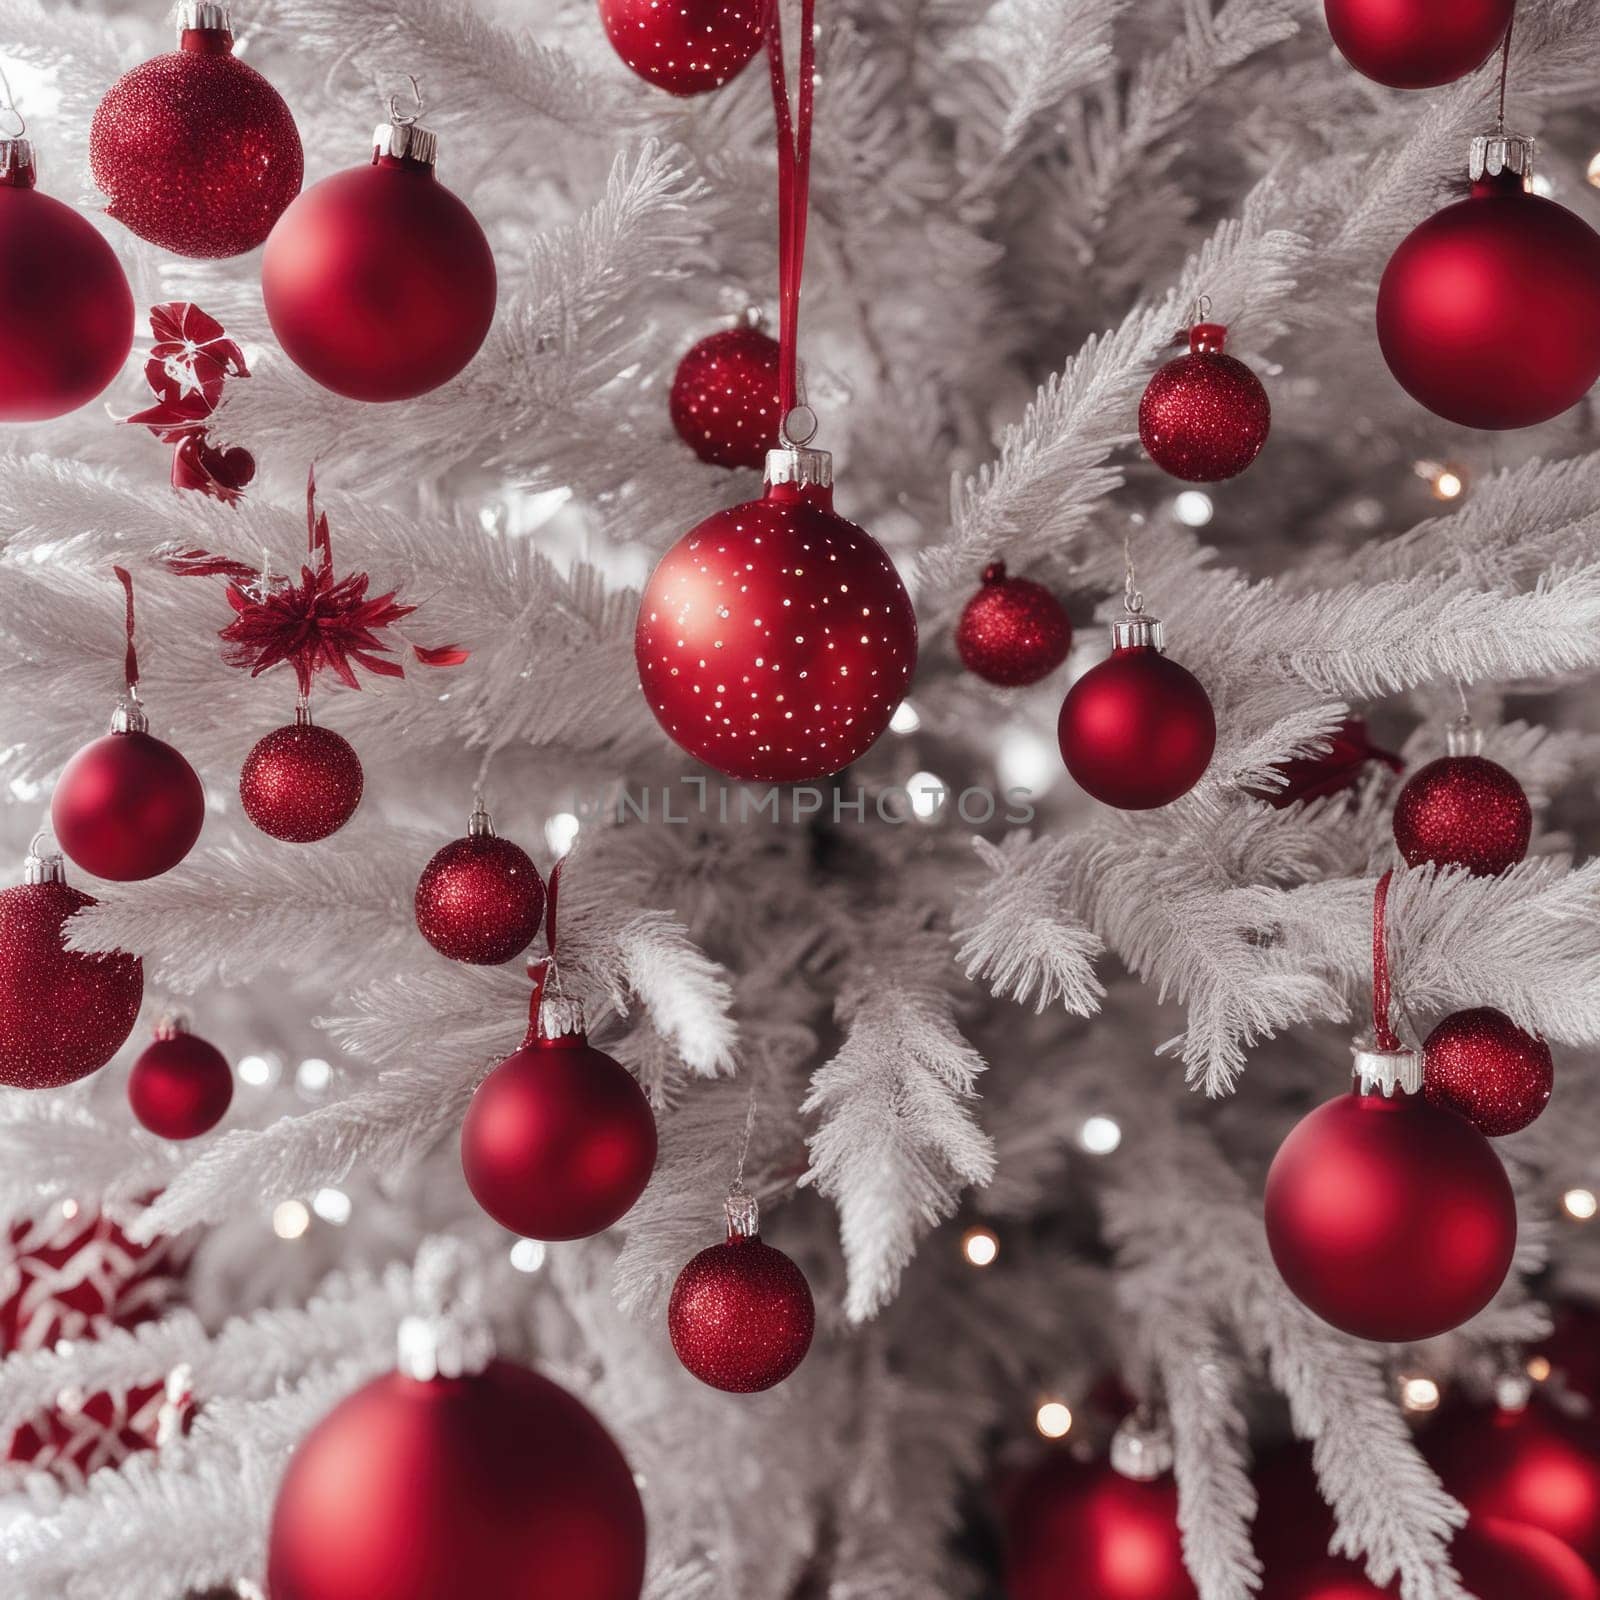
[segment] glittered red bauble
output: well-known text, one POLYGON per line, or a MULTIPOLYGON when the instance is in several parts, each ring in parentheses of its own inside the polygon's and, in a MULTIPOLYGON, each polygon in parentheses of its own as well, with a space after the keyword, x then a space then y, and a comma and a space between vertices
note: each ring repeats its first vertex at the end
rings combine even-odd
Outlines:
POLYGON ((72 411, 98 396, 116 377, 131 349, 135 330, 132 292, 115 254, 94 226, 75 210, 34 188, 35 170, 27 141, 0 141, 7 165, 0 169, 0 423, 47 420, 72 411))
POLYGON ((1553 1059, 1544 1038, 1528 1034, 1497 1009, 1484 1007, 1461 1011, 1444 1018, 1429 1035, 1424 1046, 1424 1090, 1429 1100, 1466 1118, 1484 1135, 1494 1137, 1517 1132, 1532 1123, 1548 1103, 1553 1087, 1553 1059))
POLYGON ((233 1096, 233 1077, 227 1060, 210 1042, 181 1029, 163 1029, 135 1061, 130 1073, 127 1092, 131 1108, 139 1122, 150 1131, 168 1140, 184 1140, 203 1135, 218 1124, 227 1111, 233 1096))
POLYGON ((779 344, 754 325, 716 331, 692 346, 679 363, 670 392, 670 414, 677 433, 705 462, 730 467, 762 468, 768 450, 777 447, 782 408, 779 390, 779 344))
POLYGON ((688 96, 714 89, 738 75, 762 45, 765 8, 758 0, 681 0, 668 7, 651 0, 600 0, 600 16, 607 35, 622 60, 640 77, 676 95, 688 96))
POLYGON ((811 1346, 815 1324, 813 1297, 803 1272, 787 1255, 755 1237, 732 1232, 726 1242, 702 1250, 681 1270, 669 1301, 668 1326, 674 1349, 685 1368, 707 1385, 731 1393, 751 1393, 769 1389, 793 1374, 811 1346))
POLYGON ((1502 41, 1511 19, 1515 0, 1325 0, 1325 13, 1332 38, 1349 63, 1366 76, 1391 87, 1415 90, 1450 83, 1479 67, 1502 41))
POLYGON ((883 732, 909 686, 916 659, 916 621, 909 597, 888 555, 870 534, 833 513, 831 487, 769 482, 764 498, 714 513, 679 540, 660 562, 643 593, 636 632, 636 658, 644 694, 661 725, 685 751, 732 780, 799 783, 832 775, 863 755, 883 732))
POLYGON ((272 1600, 438 1600, 542 1595, 563 1600, 640 1600, 647 1544, 644 1511, 628 1463, 602 1424, 574 1396, 531 1370, 497 1361, 479 1375, 422 1381, 395 1372, 372 1381, 339 1404, 297 1447, 279 1490, 269 1535, 268 1590, 272 1600))
POLYGON ((545 901, 544 885, 532 860, 519 846, 488 831, 456 839, 436 853, 422 873, 415 895, 415 913, 419 931, 434 948, 453 960, 476 964, 498 964, 510 959, 526 948, 541 924, 545 901))
POLYGON ((301 187, 304 153, 289 107, 267 79, 233 54, 233 35, 225 28, 184 28, 179 49, 145 62, 119 78, 98 106, 90 130, 90 164, 95 183, 109 197, 108 212, 142 238, 176 254, 200 258, 232 257, 260 246, 301 187))
POLYGON ((1023 686, 1038 682, 1063 663, 1071 648, 1072 628, 1064 607, 1046 587, 1028 579, 1008 577, 1004 563, 994 563, 985 570, 982 586, 964 608, 956 630, 956 647, 964 667, 986 681, 999 686, 1023 686))
POLYGON ((371 164, 339 173, 307 189, 283 214, 268 239, 262 263, 262 290, 270 323, 286 355, 314 380, 337 393, 363 401, 397 401, 428 393, 458 375, 476 355, 494 319, 497 278, 493 256, 482 229, 466 205, 436 178, 431 163, 382 155, 371 164))
POLYGON ((652 1176, 657 1150, 657 1131, 649 1103, 634 1078, 613 1058, 594 1048, 580 1031, 548 1038, 536 1034, 491 1072, 474 1093, 462 1127, 462 1162, 468 1184, 479 1205, 502 1225, 526 1237, 552 1241, 589 1237, 611 1227, 632 1208, 652 1176))
POLYGON ((240 774, 240 796, 247 815, 258 829, 285 842, 314 842, 330 836, 350 820, 362 797, 364 778, 359 758, 351 745, 339 734, 314 724, 298 723, 282 726, 260 740, 249 753, 240 774))
POLYGON ((1127 810, 1145 810, 1167 805, 1189 791, 1207 769, 1215 746, 1215 717, 1209 698, 1196 677, 1152 645, 1116 647, 1109 658, 1078 678, 1066 695, 1058 718, 1058 738, 1066 768, 1081 788, 1103 803, 1127 810))
POLYGON ((1197 1591, 1183 1564, 1179 1530, 1177 1490, 1170 1476, 1145 1483, 1124 1478, 1103 1462, 1085 1463, 1064 1452, 1050 1455, 1021 1478, 1008 1498, 1005 1520, 1005 1587, 1008 1600, 1196 1600, 1197 1591))
POLYGON ((1190 330, 1190 353, 1167 362, 1151 377, 1138 406, 1141 443, 1153 461, 1171 475, 1190 482, 1215 482, 1236 476, 1251 464, 1263 446, 1270 430, 1271 406, 1264 387, 1249 366, 1223 352, 1225 329, 1219 324, 1199 323, 1190 330))
POLYGON ((1479 876, 1497 875, 1524 858, 1531 834, 1532 814, 1528 798, 1513 775, 1498 764, 1478 755, 1449 755, 1420 768, 1401 789, 1396 801, 1393 820, 1394 839, 1407 864, 1414 866, 1429 862, 1442 866, 1460 865, 1479 876))
MULTIPOLYGON (((66 919, 95 900, 58 879, 21 884, 0 892, 0 1086, 31 1089, 55 1088, 82 1079, 106 1064, 131 1033, 143 997, 143 974, 140 959, 125 953, 92 954, 68 952, 64 946, 66 919)), ((59 871, 60 858, 42 864, 45 871, 59 871)))
POLYGON ((1395 379, 1423 406, 1447 420, 1479 429, 1517 429, 1553 418, 1582 399, 1600 375, 1600 237, 1579 216, 1554 201, 1523 190, 1513 174, 1477 184, 1474 194, 1424 220, 1400 245, 1384 270, 1377 302, 1377 330, 1382 353, 1395 379))
POLYGON ((205 804, 201 783, 187 760, 172 746, 144 731, 111 732, 78 751, 64 768, 52 793, 51 824, 62 850, 79 866, 100 878, 117 881, 141 881, 165 872, 183 860, 198 838, 203 825, 205 804))
POLYGON ((1420 1094, 1351 1092, 1324 1103, 1302 1119, 1284 1140, 1270 1168, 1265 1189, 1266 1232, 1274 1260, 1289 1289, 1308 1307, 1341 1331, 1370 1340, 1410 1342, 1454 1329, 1486 1306, 1510 1270, 1517 1232, 1513 1194, 1503 1166, 1482 1135, 1460 1116, 1432 1105, 1420 1094))

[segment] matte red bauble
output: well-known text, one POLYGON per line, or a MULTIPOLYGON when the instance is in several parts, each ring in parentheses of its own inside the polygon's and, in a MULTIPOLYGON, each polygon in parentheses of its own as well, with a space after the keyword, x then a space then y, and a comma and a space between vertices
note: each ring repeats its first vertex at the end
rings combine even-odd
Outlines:
MULTIPOLYGON (((1382 353, 1394 377, 1421 405, 1449 421, 1480 429, 1516 429, 1552 419, 1582 399, 1600 375, 1600 236, 1573 211, 1523 188, 1523 178, 1510 168, 1477 178, 1472 194, 1423 221, 1398 247, 1382 275, 1377 302, 1377 331, 1382 353)), ((1510 159, 1531 167, 1531 142, 1501 141, 1514 146, 1510 159)))
POLYGON ((957 650, 964 667, 989 683, 1007 687, 1031 685, 1041 680, 1065 661, 1072 645, 1072 625, 1061 602, 1044 586, 1028 579, 1008 577, 1005 564, 997 561, 984 570, 983 585, 964 608, 955 635, 957 650))
POLYGON ((1191 482, 1219 482, 1243 472, 1259 453, 1270 431, 1271 405, 1263 385, 1247 365, 1223 352, 1226 330, 1222 325, 1201 321, 1189 330, 1190 353, 1167 362, 1151 377, 1138 406, 1141 443, 1153 461, 1172 476, 1191 482))
POLYGON ((733 1394, 766 1391, 793 1374, 811 1346, 815 1324, 814 1300, 803 1272, 787 1255, 761 1241, 756 1201, 748 1195, 735 1195, 728 1201, 728 1240, 699 1252, 683 1269, 675 1283, 668 1307, 668 1327, 674 1350, 686 1369, 707 1385, 733 1394))
POLYGON ((430 861, 418 881, 414 905, 418 929, 434 948, 451 959, 474 964, 499 964, 523 951, 540 927, 545 903, 545 888, 533 861, 519 846, 496 835, 491 818, 481 803, 470 818, 468 835, 444 846, 430 861))
POLYGON ((95 900, 65 883, 62 857, 28 857, 23 884, 0 892, 0 1084, 12 1088, 51 1089, 82 1079, 106 1064, 130 1035, 143 997, 143 974, 140 959, 122 952, 95 954, 69 952, 64 945, 66 919, 95 900))
POLYGON ((258 829, 285 842, 314 842, 329 836, 345 824, 359 806, 365 778, 356 751, 341 735, 310 722, 308 712, 303 719, 270 732, 253 747, 242 766, 239 795, 247 815, 258 829))
POLYGON ((0 140, 0 422, 30 422, 58 417, 92 401, 116 378, 133 345, 134 307, 131 290, 114 252, 94 226, 74 209, 37 190, 32 142, 18 138, 0 140))
POLYGON ((396 1372, 369 1383, 339 1404, 297 1447, 278 1493, 269 1535, 268 1590, 273 1600, 481 1600, 538 1595, 567 1600, 640 1600, 647 1534, 643 1509, 628 1463, 602 1424, 573 1395, 529 1369, 496 1361, 476 1375, 419 1379, 396 1372))
POLYGON ((1552 1383, 1588 1402, 1593 1414, 1600 1414, 1600 1316, 1592 1305, 1577 1301, 1566 1301, 1556 1306, 1554 1326, 1550 1337, 1537 1347, 1535 1353, 1550 1362, 1552 1383))
POLYGON ((1461 1114, 1486 1136, 1495 1137, 1520 1131, 1534 1121, 1549 1101, 1553 1086, 1553 1058, 1544 1038, 1528 1034, 1497 1009, 1485 1007, 1457 1012, 1440 1021, 1424 1043, 1424 1088, 1429 1101, 1461 1114))
POLYGON ((286 355, 314 380, 337 393, 363 401, 397 401, 428 393, 458 375, 476 355, 494 319, 497 277, 491 247, 471 211, 434 175, 434 134, 411 123, 381 127, 373 163, 336 174, 305 191, 283 214, 267 241, 262 268, 262 290, 270 323, 286 355))
POLYGON ((779 344, 757 326, 746 325, 713 333, 692 346, 679 363, 670 392, 670 414, 676 431, 704 462, 725 466, 755 468, 763 467, 767 451, 777 447, 782 408, 779 393, 779 344))
POLYGON ((1325 13, 1332 38, 1349 63, 1366 76, 1393 88, 1411 89, 1433 87, 1452 82, 1480 66, 1499 45, 1511 21, 1515 0, 1325 0, 1325 13))
POLYGON ((225 8, 214 0, 186 0, 179 8, 180 48, 140 64, 117 81, 98 106, 90 130, 90 164, 95 183, 110 198, 106 211, 142 238, 176 254, 200 258, 234 257, 260 245, 301 187, 304 161, 300 139, 287 104, 266 79, 235 55, 225 8))
POLYGON ((1458 718, 1448 731, 1449 754, 1419 769, 1403 786, 1396 800, 1392 826, 1396 843, 1408 865, 1463 866, 1476 876, 1496 875, 1524 859, 1532 831, 1532 809, 1524 791, 1510 771, 1477 753, 1481 746, 1481 734, 1466 717, 1458 718))
POLYGON ((676 95, 688 96, 714 89, 738 75, 762 45, 765 8, 758 0, 681 0, 667 7, 650 0, 600 0, 600 16, 607 35, 622 60, 640 77, 676 95))
POLYGON ((217 1125, 228 1110, 233 1096, 233 1078, 227 1059, 209 1042, 186 1030, 180 1023, 171 1020, 159 1026, 154 1040, 137 1058, 131 1070, 127 1088, 130 1105, 138 1121, 151 1132, 170 1140, 185 1140, 203 1135, 217 1125))
POLYGON ((1004 1576, 1007 1600, 1196 1600, 1197 1592, 1183 1562, 1179 1529, 1177 1488, 1170 1476, 1146 1482, 1125 1478, 1104 1462, 1080 1462, 1064 1451, 1050 1455, 1015 1484, 1006 1506, 1004 1576))
POLYGON ((916 660, 917 634, 913 605, 889 557, 870 534, 833 513, 830 458, 819 450, 772 451, 765 497, 714 513, 678 541, 657 566, 642 596, 634 647, 643 691, 660 724, 684 751, 733 780, 779 783, 804 782, 833 775, 863 755, 884 731, 909 686, 916 660))
POLYGON ((1188 792, 1206 771, 1215 747, 1215 716, 1205 689, 1190 672, 1164 654, 1160 621, 1132 611, 1112 626, 1113 654, 1079 678, 1065 695, 1057 724, 1062 757, 1075 782, 1094 798, 1123 810, 1147 810, 1167 805, 1188 792))

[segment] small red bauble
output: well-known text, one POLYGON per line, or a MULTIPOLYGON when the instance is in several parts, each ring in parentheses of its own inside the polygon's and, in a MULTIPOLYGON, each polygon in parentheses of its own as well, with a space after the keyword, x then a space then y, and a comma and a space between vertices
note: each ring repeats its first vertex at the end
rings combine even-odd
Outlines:
POLYGON ((732 1394, 765 1391, 791 1376, 810 1349, 815 1327, 814 1300, 803 1272, 786 1254, 764 1243, 759 1237, 756 1201, 741 1194, 728 1202, 729 1230, 727 1241, 701 1251, 685 1266, 675 1282, 668 1307, 668 1327, 674 1350, 686 1369, 705 1384, 732 1394))
POLYGON ((1600 1316, 1591 1304, 1573 1300, 1559 1304, 1555 1309, 1555 1321, 1551 1336, 1535 1349, 1550 1363, 1552 1384, 1587 1401, 1593 1414, 1600 1413, 1600 1316))
POLYGON ((1205 689, 1190 672, 1164 654, 1160 622, 1131 611, 1113 627, 1112 656, 1085 673, 1067 692, 1057 722, 1062 758, 1075 781, 1095 799, 1124 810, 1146 810, 1168 805, 1189 791, 1206 771, 1215 747, 1216 719, 1205 689))
POLYGON ((1189 330, 1190 353, 1166 362, 1150 379, 1139 405, 1139 431, 1142 444, 1153 461, 1172 476, 1191 482, 1218 482, 1243 472, 1259 453, 1270 431, 1271 407, 1264 386, 1248 366, 1223 352, 1226 329, 1217 323, 1200 322, 1189 330))
POLYGON ((306 713, 303 720, 274 730, 253 746, 242 768, 239 788, 244 810, 256 827, 273 837, 288 842, 314 842, 330 836, 345 824, 359 806, 365 779, 356 751, 340 734, 314 724, 306 713))
POLYGON ((200 258, 234 257, 260 245, 301 187, 304 156, 295 123, 284 100, 265 78, 233 54, 233 36, 222 17, 200 16, 222 8, 196 0, 180 8, 180 48, 143 63, 120 78, 97 107, 90 131, 90 163, 95 183, 110 198, 106 211, 142 238, 179 255, 200 258))
POLYGON ((996 686, 1014 687, 1035 684, 1062 664, 1071 649, 1072 627, 1064 607, 1046 587, 1028 579, 1008 577, 1004 563, 993 563, 984 571, 983 586, 964 608, 956 630, 956 649, 965 668, 996 686))
POLYGON ((414 905, 418 928, 430 945, 450 959, 473 964, 499 964, 523 951, 540 927, 545 903, 545 887, 534 863, 519 846, 496 835, 490 815, 480 804, 470 819, 468 835, 444 846, 430 861, 418 881, 414 905))
POLYGON ((600 15, 606 34, 622 60, 640 77, 676 95, 687 96, 715 89, 737 75, 760 49, 764 35, 765 7, 757 0, 681 0, 668 7, 651 0, 600 0, 600 15))
POLYGON ((1325 14, 1332 38, 1349 63, 1366 76, 1390 87, 1409 89, 1433 87, 1453 82, 1481 65, 1501 41, 1511 21, 1515 0, 1325 0, 1325 14))
POLYGON ((69 952, 64 946, 65 920, 95 900, 66 884, 61 857, 28 857, 23 884, 0 892, 0 1086, 30 1089, 55 1088, 82 1079, 106 1064, 130 1035, 143 997, 143 974, 140 959, 123 952, 95 954, 69 952))
POLYGON ((657 566, 642 595, 634 645, 643 691, 660 724, 683 750, 731 779, 777 783, 803 782, 832 775, 863 755, 882 734, 909 686, 916 660, 917 624, 909 597, 889 557, 870 534, 833 513, 830 457, 818 450, 773 451, 765 497, 714 513, 678 541, 657 566), (797 474, 805 481, 770 481, 774 474, 797 474))
POLYGON ((152 1043, 139 1056, 131 1069, 127 1089, 130 1105, 138 1121, 151 1132, 170 1140, 185 1140, 203 1135, 218 1124, 228 1109, 233 1096, 233 1078, 227 1059, 212 1045, 174 1021, 161 1024, 152 1043))
POLYGON ((1463 866, 1476 876, 1499 874, 1523 859, 1532 833, 1532 810, 1526 795, 1512 773, 1477 753, 1482 736, 1462 717, 1449 730, 1449 754, 1419 769, 1400 790, 1394 810, 1393 830, 1396 843, 1408 865, 1463 866))
POLYGON ((1512 429, 1544 422, 1571 407, 1589 391, 1600 372, 1600 236, 1572 211, 1523 188, 1523 178, 1509 169, 1475 182, 1473 194, 1424 220, 1400 245, 1384 270, 1377 301, 1377 330, 1382 353, 1397 382, 1423 406, 1447 420, 1479 429, 1512 429))
POLYGON ((97 230, 74 209, 37 190, 32 144, 24 139, 0 139, 0 423, 47 420, 74 410, 98 396, 117 375, 133 346, 134 306, 131 290, 114 252, 97 230))
POLYGON ((676 431, 704 462, 731 467, 762 468, 768 451, 777 447, 782 408, 779 392, 779 344, 757 326, 746 325, 713 333, 692 346, 679 363, 670 392, 670 414, 676 431))
POLYGON ((394 1372, 370 1382, 339 1404, 297 1447, 278 1492, 269 1535, 268 1590, 273 1600, 432 1600, 544 1595, 563 1600, 639 1600, 644 1578, 646 1530, 643 1508, 628 1463, 602 1424, 573 1395, 530 1370, 498 1360, 478 1374, 421 1379, 394 1372))
POLYGON ((431 391, 458 375, 476 355, 494 319, 497 275, 489 243, 469 208, 434 176, 435 139, 432 133, 413 124, 381 127, 373 163, 341 172, 309 188, 285 211, 267 241, 262 267, 262 290, 268 317, 285 354, 315 381, 337 393, 363 401, 401 401, 431 391))
POLYGON ((1532 1124, 1548 1103, 1553 1087, 1553 1058, 1544 1038, 1528 1034, 1497 1009, 1485 1007, 1466 1010, 1447 1016, 1432 1030, 1424 1044, 1424 1087, 1428 1100, 1464 1116, 1484 1135, 1494 1137, 1514 1133, 1532 1124))

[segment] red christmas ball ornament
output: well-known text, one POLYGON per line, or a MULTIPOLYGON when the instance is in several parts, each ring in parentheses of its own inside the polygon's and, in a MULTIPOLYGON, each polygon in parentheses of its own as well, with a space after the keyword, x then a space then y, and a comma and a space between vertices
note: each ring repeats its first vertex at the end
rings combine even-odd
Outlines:
POLYGON ((1462 866, 1476 876, 1500 874, 1524 858, 1531 837, 1532 811, 1526 794, 1510 771, 1481 755, 1482 734, 1465 715, 1453 721, 1447 736, 1447 755, 1419 769, 1402 788, 1396 801, 1393 819, 1394 840, 1408 865, 1462 866))
POLYGON ((1226 327, 1202 320, 1189 329, 1189 353, 1168 361, 1151 377, 1138 406, 1141 443, 1152 460, 1170 475, 1189 482, 1217 482, 1243 473, 1259 453, 1270 431, 1271 405, 1263 385, 1248 365, 1224 353, 1226 327))
POLYGON ((1600 1316, 1590 1304, 1568 1300, 1556 1307, 1554 1326, 1550 1337, 1536 1348, 1536 1355, 1549 1364, 1551 1385, 1559 1392, 1568 1392, 1588 1402, 1592 1412, 1600 1412, 1600 1316))
POLYGON ((1002 561, 985 568, 982 587, 964 608, 956 630, 956 647, 964 667, 986 681, 1005 688, 1037 683, 1064 662, 1071 648, 1072 628, 1064 607, 1048 589, 1032 580, 1009 577, 1002 561))
POLYGON ((72 208, 37 190, 33 144, 22 137, 0 137, 0 423, 47 420, 71 412, 98 396, 118 374, 132 347, 134 326, 133 295, 115 253, 92 224, 72 208))
POLYGON ((90 165, 96 185, 110 198, 106 211, 142 238, 176 254, 199 258, 232 257, 260 246, 302 185, 303 153, 295 122, 284 100, 262 75, 235 56, 227 9, 219 0, 184 0, 178 8, 179 48, 146 62, 120 77, 98 106, 90 130, 90 165))
POLYGON ((469 820, 468 835, 442 847, 423 870, 415 895, 415 914, 419 930, 432 947, 451 959, 474 964, 500 964, 524 950, 540 927, 545 905, 544 884, 532 860, 519 846, 496 835, 491 817, 480 801, 469 820))
POLYGON ((763 466, 768 451, 777 448, 782 408, 779 392, 780 347, 756 322, 711 334, 693 345, 679 363, 670 392, 670 413, 675 430, 703 461, 721 466, 755 468, 763 466))
POLYGON ((316 842, 338 831, 356 811, 363 793, 364 775, 356 751, 341 735, 312 723, 308 707, 299 707, 296 722, 271 731, 252 748, 242 768, 239 789, 244 810, 256 827, 278 840, 297 843, 316 842))
POLYGON ((1395 379, 1420 404, 1446 420, 1478 429, 1513 429, 1547 421, 1581 400, 1600 375, 1600 236, 1574 212, 1525 188, 1532 165, 1532 141, 1504 135, 1473 141, 1473 193, 1424 221, 1400 244, 1383 272, 1377 302, 1377 331, 1382 353, 1395 379))
POLYGON ((1065 696, 1058 719, 1058 738, 1065 765, 1077 784, 1096 799, 1123 810, 1146 810, 1168 805, 1189 791, 1208 768, 1215 745, 1215 716, 1205 689, 1189 671, 1165 655, 1161 622, 1144 615, 1134 594, 1125 615, 1112 626, 1113 654, 1079 678, 1065 696))
POLYGON ((719 87, 741 72, 763 44, 765 8, 758 0, 681 0, 673 6, 661 6, 650 0, 600 0, 600 16, 607 36, 624 63, 640 77, 678 96, 696 95, 719 87))
POLYGON ((1515 0, 1325 0, 1326 21, 1335 44, 1351 65, 1366 76, 1393 88, 1414 89, 1434 87, 1455 81, 1480 66, 1498 46, 1510 25, 1515 0))
POLYGON ((66 884, 62 857, 30 855, 25 862, 23 883, 0 893, 0 1086, 29 1089, 55 1088, 82 1079, 106 1064, 130 1035, 143 997, 143 976, 141 960, 123 952, 90 955, 65 949, 65 922, 95 900, 66 884))
POLYGON ((234 1087, 228 1060, 212 1044, 189 1031, 181 1018, 168 1018, 158 1025, 153 1042, 138 1056, 130 1072, 127 1089, 130 1105, 138 1121, 151 1132, 170 1140, 186 1140, 205 1134, 219 1123, 230 1106, 234 1087))
POLYGON ((464 203, 435 177, 436 136, 391 110, 391 122, 378 128, 373 162, 339 173, 309 188, 285 211, 266 242, 261 283, 268 319, 286 355, 315 381, 335 392, 362 401, 398 401, 430 392, 459 374, 478 352, 494 319, 497 280, 493 256, 483 230, 464 203))
POLYGON ((1275 770, 1284 776, 1283 786, 1271 789, 1251 789, 1247 792, 1279 809, 1356 789, 1369 763, 1378 762, 1398 773, 1404 765, 1400 757, 1371 743, 1363 718, 1347 718, 1330 737, 1326 754, 1295 757, 1276 765, 1275 770))
POLYGON ((1484 1136, 1495 1137, 1517 1132, 1531 1124, 1545 1108, 1553 1089, 1553 1058, 1544 1038, 1528 1034, 1497 1009, 1484 1007, 1465 1010, 1446 1017, 1432 1030, 1424 1044, 1424 1090, 1429 1101, 1467 1118, 1484 1136))
POLYGON ((833 513, 831 457, 824 451, 786 448, 769 453, 764 497, 714 513, 681 538, 659 563, 643 593, 636 631, 636 656, 643 692, 660 724, 683 750, 731 779, 774 783, 804 782, 832 775, 862 756, 882 734, 909 685, 916 661, 916 619, 909 597, 888 555, 868 533, 833 513))
POLYGON ((812 1293, 803 1272, 786 1254, 760 1240, 758 1202, 739 1192, 727 1201, 728 1235, 726 1242, 702 1250, 685 1266, 675 1282, 668 1307, 668 1327, 674 1349, 683 1367, 702 1382, 724 1392, 745 1394, 768 1390, 792 1375, 810 1348, 816 1325, 812 1293))

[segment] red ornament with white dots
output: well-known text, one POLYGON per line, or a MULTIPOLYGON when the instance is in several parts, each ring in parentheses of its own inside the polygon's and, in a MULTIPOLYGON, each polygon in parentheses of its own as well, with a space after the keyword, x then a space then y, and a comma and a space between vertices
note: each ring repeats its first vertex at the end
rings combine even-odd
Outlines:
POLYGON ((779 389, 780 346, 755 323, 714 332, 691 347, 678 366, 670 394, 670 414, 676 431, 703 461, 721 466, 755 468, 763 466, 767 451, 776 447, 782 410, 779 389))
POLYGON ((1224 352, 1225 326, 1202 320, 1189 329, 1189 353, 1170 360, 1152 376, 1141 399, 1138 419, 1141 442, 1151 459, 1170 475, 1189 482, 1217 482, 1237 476, 1253 462, 1267 440, 1271 421, 1270 400, 1258 377, 1246 364, 1224 352))
POLYGON ((1440 1021, 1424 1043, 1424 1089, 1428 1099, 1467 1118, 1484 1135, 1494 1137, 1517 1132, 1531 1124, 1546 1107, 1553 1089, 1553 1057, 1544 1038, 1527 1033, 1496 1008, 1480 1007, 1457 1012, 1440 1021))
POLYGON ((689 96, 716 89, 741 72, 762 46, 766 6, 759 0, 675 0, 669 5, 656 0, 600 0, 600 16, 608 37, 624 63, 640 77, 678 96, 689 96))
POLYGON ((1463 866, 1475 875, 1492 877, 1524 859, 1531 835, 1532 815, 1529 799, 1514 776, 1505 768, 1481 755, 1482 735, 1466 715, 1453 722, 1447 734, 1447 755, 1419 769, 1400 790, 1394 810, 1393 831, 1397 846, 1408 865, 1463 866))
POLYGON ((1004 688, 1035 684, 1061 665, 1070 651, 1073 635, 1070 621, 1060 601, 1044 586, 1029 579, 1009 577, 1004 562, 996 562, 985 568, 982 587, 966 605, 956 628, 956 647, 964 667, 987 682, 1004 688))
POLYGON ((910 684, 917 653, 916 618, 907 592, 886 552, 868 533, 833 512, 831 459, 826 452, 797 448, 770 452, 764 498, 716 512, 680 539, 659 564, 643 594, 636 632, 636 657, 643 691, 660 723, 682 749, 730 779, 776 783, 805 782, 835 774, 865 753, 885 729, 910 684))

